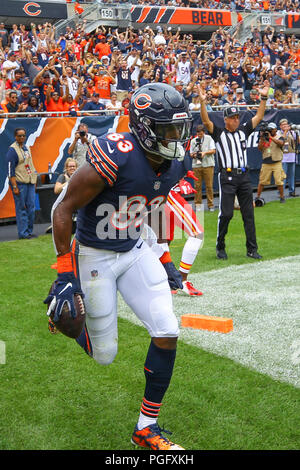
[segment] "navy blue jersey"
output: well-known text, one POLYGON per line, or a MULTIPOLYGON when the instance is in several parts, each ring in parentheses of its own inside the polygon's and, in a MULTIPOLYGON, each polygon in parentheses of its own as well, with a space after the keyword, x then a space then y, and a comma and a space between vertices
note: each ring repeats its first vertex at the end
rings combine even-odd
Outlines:
POLYGON ((117 90, 121 90, 128 91, 131 87, 132 89, 132 83, 131 76, 132 70, 131 72, 129 68, 124 69, 122 68, 120 68, 117 73, 117 90))
POLYGON ((167 160, 162 164, 160 173, 156 174, 150 165, 143 150, 132 133, 110 133, 94 140, 90 146, 87 155, 87 160, 102 178, 107 186, 105 190, 94 198, 91 202, 78 211, 76 237, 83 245, 119 252, 129 251, 136 243, 139 237, 146 214, 164 203, 171 188, 183 177, 187 170, 185 161, 167 160))

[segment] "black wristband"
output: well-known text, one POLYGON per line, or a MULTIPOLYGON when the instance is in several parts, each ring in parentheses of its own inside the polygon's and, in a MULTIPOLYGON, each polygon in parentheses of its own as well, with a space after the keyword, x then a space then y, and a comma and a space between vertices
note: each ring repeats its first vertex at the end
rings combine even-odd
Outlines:
POLYGON ((267 101, 268 99, 268 97, 264 96, 262 98, 261 96, 261 101, 267 101))

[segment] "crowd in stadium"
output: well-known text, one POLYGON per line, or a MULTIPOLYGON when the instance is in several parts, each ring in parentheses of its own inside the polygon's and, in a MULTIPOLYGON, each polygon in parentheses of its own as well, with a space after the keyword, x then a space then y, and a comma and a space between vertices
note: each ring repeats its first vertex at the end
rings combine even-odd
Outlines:
POLYGON ((138 30, 128 27, 125 31, 101 26, 89 35, 85 33, 85 20, 81 20, 75 29, 67 27, 64 34, 57 37, 55 27, 49 23, 36 25, 32 23, 29 29, 22 25, 15 25, 10 29, 0 22, 0 94, 1 100, 0 113, 34 113, 49 112, 48 116, 56 116, 55 112, 64 112, 75 116, 80 110, 89 114, 97 111, 126 114, 131 92, 142 85, 151 82, 164 82, 172 85, 185 96, 192 111, 199 110, 198 84, 208 95, 207 107, 209 111, 222 109, 226 104, 233 104, 242 109, 250 109, 259 104, 259 88, 269 83, 270 89, 267 107, 290 108, 300 105, 300 41, 293 35, 287 35, 283 29, 276 31, 270 26, 263 28, 256 24, 252 24, 248 39, 244 44, 238 42, 239 27, 232 36, 221 28, 214 32, 209 43, 194 39, 193 34, 185 34, 178 28, 156 26, 138 30))

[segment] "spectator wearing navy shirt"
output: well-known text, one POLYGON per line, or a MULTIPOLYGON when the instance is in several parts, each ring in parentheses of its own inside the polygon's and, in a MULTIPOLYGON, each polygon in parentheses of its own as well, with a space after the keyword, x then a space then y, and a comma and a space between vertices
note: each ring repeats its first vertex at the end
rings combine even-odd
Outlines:
POLYGON ((128 67, 126 60, 122 60, 120 65, 118 66, 117 64, 117 72, 116 77, 117 75, 117 93, 118 101, 122 101, 127 95, 128 89, 132 89, 133 85, 132 84, 131 75, 134 69, 133 67, 128 67))
POLYGON ((251 65, 251 63, 246 63, 243 67, 243 76, 244 82, 245 96, 246 100, 250 95, 250 91, 253 87, 254 82, 255 84, 256 78, 256 68, 251 65))
POLYGON ((20 106, 20 104, 24 104, 27 106, 29 101, 30 95, 30 87, 27 83, 23 83, 21 88, 21 92, 19 96, 17 101, 20 106))
POLYGON ((22 86, 25 82, 25 81, 22 77, 22 71, 19 69, 17 69, 14 74, 14 79, 12 82, 12 89, 17 90, 19 93, 21 90, 22 86))
POLYGON ((231 82, 235 81, 238 83, 239 87, 242 87, 243 85, 243 70, 241 66, 239 64, 238 60, 234 59, 232 61, 228 63, 227 68, 229 76, 229 82, 231 82))
POLYGON ((275 90, 281 90, 283 94, 285 93, 288 88, 290 88, 291 84, 290 83, 290 79, 292 75, 292 73, 286 75, 284 70, 282 66, 280 65, 275 69, 274 86, 275 90))
MULTIPOLYGON (((99 97, 100 97, 99 93, 94 92, 91 98, 91 101, 89 101, 86 103, 84 105, 82 109, 84 111, 96 111, 103 110, 105 109, 105 105, 99 102, 99 97)), ((93 113, 86 113, 86 115, 93 115, 93 113)))
POLYGON ((216 60, 211 63, 211 68, 210 66, 211 74, 212 78, 220 78, 218 77, 223 76, 226 74, 227 70, 224 64, 224 60, 221 58, 217 58, 216 60))

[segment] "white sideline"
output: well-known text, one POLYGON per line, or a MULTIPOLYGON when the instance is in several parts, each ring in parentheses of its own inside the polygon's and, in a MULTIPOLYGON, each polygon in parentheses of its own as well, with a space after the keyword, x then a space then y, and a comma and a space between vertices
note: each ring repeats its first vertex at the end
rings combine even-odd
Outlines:
MULTIPOLYGON (((195 298, 179 295, 173 296, 174 308, 178 321, 183 313, 203 314, 228 317, 233 318, 234 329, 231 333, 224 334, 186 328, 181 328, 180 339, 188 343, 220 356, 229 358, 249 368, 269 376, 276 380, 289 383, 300 389, 300 255, 268 261, 253 262, 245 265, 236 265, 204 273, 190 274, 189 279, 195 286, 205 293, 202 297, 195 298)), ((119 308, 120 316, 136 324, 141 324, 120 297, 119 308)))

